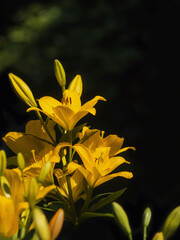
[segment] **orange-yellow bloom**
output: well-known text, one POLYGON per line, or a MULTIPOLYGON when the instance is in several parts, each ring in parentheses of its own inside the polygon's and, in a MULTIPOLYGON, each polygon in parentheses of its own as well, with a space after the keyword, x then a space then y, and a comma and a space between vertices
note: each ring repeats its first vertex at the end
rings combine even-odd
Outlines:
POLYGON ((0 214, 0 238, 1 236, 10 238, 12 236, 18 231, 18 227, 19 223, 18 214, 17 214, 13 200, 11 198, 7 198, 4 196, 0 195, 0 207, 1 205, 0 214))
POLYGON ((91 187, 96 187, 101 184, 114 178, 119 176, 127 178, 132 178, 133 174, 127 171, 123 171, 115 173, 110 173, 114 170, 119 166, 124 163, 130 163, 122 157, 116 155, 129 149, 136 149, 132 147, 121 148, 123 143, 124 138, 120 138, 116 135, 110 135, 103 139, 103 134, 98 130, 89 130, 86 126, 82 132, 81 137, 88 135, 92 133, 92 131, 96 131, 93 135, 86 140, 83 144, 77 144, 73 147, 77 152, 81 158, 84 165, 85 166, 72 162, 68 165, 68 169, 70 173, 77 169, 82 173, 91 187))
POLYGON ((40 109, 33 107, 28 109, 27 111, 35 110, 40 111, 41 111, 46 115, 51 118, 54 122, 58 123, 61 127, 69 131, 73 129, 77 122, 82 118, 89 113, 90 113, 95 116, 96 112, 94 105, 100 100, 106 101, 104 97, 98 96, 95 97, 91 100, 87 102, 83 105, 81 105, 81 101, 80 96, 77 92, 78 91, 72 91, 68 89, 63 92, 63 97, 61 101, 61 102, 57 100, 52 97, 48 96, 43 97, 39 99, 39 104, 41 108, 42 109, 40 109))
MULTIPOLYGON (((71 187, 72 191, 73 201, 76 202, 81 196, 84 189, 84 178, 82 174, 77 170, 76 170, 70 178, 71 187)), ((56 169, 55 168, 54 173, 57 179, 59 186, 57 187, 60 193, 67 198, 69 198, 69 193, 66 176, 64 175, 62 170, 60 169, 56 169)))

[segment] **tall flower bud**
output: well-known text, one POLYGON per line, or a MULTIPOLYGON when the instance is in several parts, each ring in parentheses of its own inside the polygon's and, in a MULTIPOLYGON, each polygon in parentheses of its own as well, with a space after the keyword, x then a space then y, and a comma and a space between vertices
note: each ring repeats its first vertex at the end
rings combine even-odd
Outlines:
POLYGON ((50 237, 50 231, 49 227, 48 222, 42 210, 36 207, 33 210, 33 219, 35 226, 35 228, 41 240, 48 240, 52 239, 50 237))
POLYGON ((71 82, 68 87, 68 88, 70 91, 74 91, 78 93, 77 94, 81 97, 82 92, 83 88, 82 79, 80 75, 76 75, 75 77, 71 82))
POLYGON ((63 67, 59 60, 56 59, 54 62, 54 69, 56 78, 58 82, 61 87, 63 92, 65 91, 66 79, 66 75, 63 67))
POLYGON ((144 210, 142 222, 143 226, 143 231, 144 239, 148 238, 147 237, 147 228, 149 225, 151 218, 152 213, 151 215, 151 209, 148 207, 144 210))
POLYGON ((9 78, 13 87, 13 88, 15 92, 20 98, 23 101, 29 106, 32 107, 37 107, 37 105, 33 95, 30 89, 26 83, 20 78, 12 73, 9 73, 9 78))
POLYGON ((114 202, 112 204, 113 213, 116 220, 118 224, 123 231, 125 235, 130 239, 128 240, 132 240, 132 233, 128 218, 128 217, 125 211, 124 210, 118 203, 114 202))
POLYGON ((48 174, 49 174, 50 171, 52 166, 51 164, 52 163, 48 161, 48 163, 47 161, 41 170, 38 178, 38 182, 43 183, 43 182, 48 174))
POLYGON ((50 230, 51 234, 51 240, 55 240, 58 236, 61 231, 63 225, 64 219, 64 211, 63 209, 59 209, 54 215, 51 219, 49 225, 50 230))
POLYGON ((38 192, 39 187, 38 186, 36 179, 34 178, 35 177, 31 178, 28 189, 28 200, 31 208, 33 208, 35 204, 36 199, 38 192))
POLYGON ((0 176, 3 176, 6 168, 7 163, 5 151, 3 150, 1 150, 0 153, 0 176))
POLYGON ((175 232, 180 225, 180 206, 177 207, 172 211, 171 212, 166 219, 163 226, 162 230, 164 237, 165 240, 169 239, 175 232))
POLYGON ((25 161, 22 153, 18 153, 17 156, 17 160, 18 166, 21 171, 23 171, 23 170, 25 166, 25 161))

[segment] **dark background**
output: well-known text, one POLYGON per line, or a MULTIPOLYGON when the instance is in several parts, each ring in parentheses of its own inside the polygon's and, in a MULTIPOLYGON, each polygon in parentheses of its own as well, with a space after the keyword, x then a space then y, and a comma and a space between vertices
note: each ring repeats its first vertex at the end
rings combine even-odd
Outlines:
MULTIPOLYGON (((96 117, 86 117, 92 127, 105 130, 106 134, 115 134, 125 138, 124 146, 136 146, 136 152, 128 151, 124 156, 132 163, 130 168, 134 174, 133 180, 127 181, 116 179, 102 187, 108 191, 112 186, 115 191, 121 187, 128 186, 128 190, 119 201, 127 211, 132 226, 138 239, 140 238, 138 232, 141 220, 142 213, 146 206, 151 206, 153 214, 150 237, 155 232, 159 230, 167 214, 174 208, 179 205, 180 198, 179 149, 179 119, 179 98, 180 94, 179 81, 179 21, 180 5, 179 1, 153 1, 135 0, 113 1, 103 0, 89 1, 88 6, 86 1, 71 0, 51 1, 30 1, 12 3, 2 2, 0 10, 0 79, 1 87, 0 102, 1 106, 0 129, 0 137, 4 136, 9 131, 23 131, 26 122, 34 117, 33 113, 26 113, 26 107, 15 95, 8 81, 8 73, 12 72, 22 78, 30 87, 37 99, 47 94, 60 99, 61 91, 55 79, 53 65, 54 59, 59 59, 65 68, 68 82, 77 74, 81 74, 84 86, 82 99, 82 103, 98 95, 103 95, 108 102, 99 102, 96 107, 97 111, 96 117)), ((122 235, 113 222, 93 219, 85 222, 79 231, 81 238, 84 233, 95 238, 102 233, 104 239, 118 239, 122 235)), ((69 228, 65 225, 61 238, 69 239, 75 234, 69 232, 69 228)), ((1 148, 8 150, 1 140, 1 148)))

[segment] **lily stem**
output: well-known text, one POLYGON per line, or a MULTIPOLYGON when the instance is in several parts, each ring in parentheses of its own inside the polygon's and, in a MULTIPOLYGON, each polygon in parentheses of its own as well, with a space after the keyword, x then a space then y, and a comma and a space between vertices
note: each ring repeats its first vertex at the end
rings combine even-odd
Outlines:
POLYGON ((70 178, 69 174, 68 176, 66 176, 67 183, 69 195, 70 206, 72 213, 72 214, 74 220, 75 225, 76 223, 76 213, 74 204, 72 191, 70 179, 70 178))
POLYGON ((89 192, 88 190, 87 196, 85 200, 84 204, 81 210, 81 214, 87 210, 91 201, 92 194, 93 192, 93 188, 91 187, 89 187, 89 192))

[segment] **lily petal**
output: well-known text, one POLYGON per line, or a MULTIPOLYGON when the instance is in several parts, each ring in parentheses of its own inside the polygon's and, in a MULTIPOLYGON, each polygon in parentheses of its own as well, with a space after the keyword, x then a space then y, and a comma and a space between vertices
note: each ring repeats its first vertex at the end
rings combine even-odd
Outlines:
POLYGON ((94 187, 96 187, 116 177, 123 177, 127 179, 131 179, 133 176, 134 175, 130 172, 126 171, 122 171, 122 172, 115 173, 108 175, 105 176, 98 179, 96 182, 94 187))

